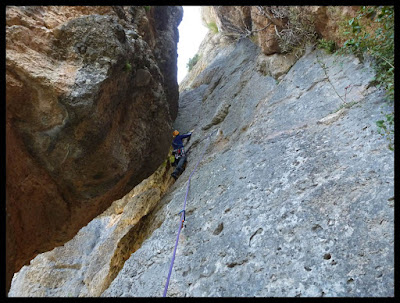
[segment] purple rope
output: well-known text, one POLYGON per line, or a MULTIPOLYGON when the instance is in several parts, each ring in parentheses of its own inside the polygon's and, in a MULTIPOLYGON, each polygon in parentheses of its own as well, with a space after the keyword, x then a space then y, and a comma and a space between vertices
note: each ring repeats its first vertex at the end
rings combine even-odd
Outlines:
MULTIPOLYGON (((177 236, 174 250, 168 275, 164 290, 163 297, 166 297, 167 292, 170 279, 173 267, 174 261, 179 239, 179 237, 182 227, 185 216, 185 210, 189 189, 190 181, 192 176, 196 170, 198 165, 202 159, 207 148, 211 140, 210 139, 204 150, 195 167, 189 177, 188 182, 182 213, 177 236)), ((216 130, 207 136, 209 138, 216 130)))

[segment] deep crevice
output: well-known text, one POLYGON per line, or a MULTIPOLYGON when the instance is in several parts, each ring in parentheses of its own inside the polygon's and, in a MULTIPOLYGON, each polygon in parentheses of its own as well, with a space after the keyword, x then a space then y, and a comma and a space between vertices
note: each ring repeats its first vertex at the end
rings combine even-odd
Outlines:
POLYGON ((150 237, 153 232, 161 226, 162 221, 158 222, 154 222, 154 217, 151 212, 150 214, 143 216, 138 223, 133 226, 118 243, 117 248, 110 262, 110 269, 107 277, 104 282, 101 292, 102 293, 107 289, 123 267, 126 260, 141 247, 143 242, 150 237))
MULTIPOLYGON (((165 214, 158 215, 159 210, 164 205, 170 202, 170 199, 164 199, 167 195, 173 183, 165 187, 161 195, 160 199, 152 210, 147 214, 140 218, 140 219, 119 241, 110 262, 110 268, 108 274, 103 283, 101 293, 103 293, 111 284, 132 254, 134 253, 142 246, 143 242, 151 236, 155 230, 161 226, 165 218, 165 214)), ((165 183, 167 184, 171 182, 169 174, 171 168, 167 167, 164 173, 165 183)), ((171 164, 167 163, 168 166, 171 164)))

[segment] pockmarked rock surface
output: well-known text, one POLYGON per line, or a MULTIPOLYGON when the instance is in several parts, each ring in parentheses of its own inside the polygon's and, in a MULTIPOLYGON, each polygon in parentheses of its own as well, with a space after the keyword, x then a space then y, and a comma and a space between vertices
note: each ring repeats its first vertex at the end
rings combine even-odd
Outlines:
MULTIPOLYGON (((105 240, 110 231, 103 226, 110 223, 115 213, 125 218, 135 218, 134 208, 124 207, 121 213, 116 212, 117 203, 108 210, 101 232, 92 245, 112 242, 114 253, 103 254, 101 262, 99 253, 85 259, 85 264, 93 262, 112 274, 104 285, 94 292, 102 297, 161 297, 165 287, 187 189, 186 221, 180 235, 167 296, 176 297, 394 297, 394 157, 387 144, 377 131, 375 122, 392 109, 384 102, 384 92, 373 86, 374 72, 368 61, 360 62, 355 56, 334 56, 309 46, 301 58, 284 61, 281 55, 266 56, 260 48, 248 39, 226 42, 218 37, 212 47, 203 47, 208 52, 202 66, 194 67, 195 76, 188 76, 180 88, 179 111, 173 126, 183 132, 195 129, 188 145, 188 162, 185 172, 164 193, 156 205, 129 230, 140 229, 142 237, 136 242, 137 234, 128 230, 119 243, 135 243, 126 246, 128 253, 120 254, 116 241, 105 240), (122 256, 121 262, 115 262, 115 255, 122 256), (197 166, 189 186, 188 178, 197 166), (205 157, 196 166, 205 150, 205 157)), ((46 273, 46 281, 54 281, 60 272, 47 267, 37 270, 49 259, 34 259, 31 266, 26 266, 14 277, 12 289, 12 296, 44 296, 39 289, 40 283, 34 282, 40 272, 46 273), (28 292, 22 291, 32 285, 28 292)), ((46 294, 56 296, 67 293, 71 286, 60 281, 46 287, 46 294)), ((104 283, 105 272, 101 272, 97 281, 93 275, 86 275, 85 283, 92 285, 104 283)), ((75 295, 87 296, 89 292, 81 285, 75 295)), ((68 274, 77 286, 82 270, 75 275, 68 274)), ((59 263, 64 264, 65 257, 60 256, 59 263)), ((78 250, 81 241, 75 241, 78 250)))
POLYGON ((205 136, 217 129, 204 159, 191 179, 186 211, 186 225, 181 234, 168 291, 170 297, 198 296, 351 297, 382 297, 394 295, 394 177, 393 154, 376 130, 375 123, 388 108, 384 101, 384 92, 369 86, 375 74, 369 65, 352 56, 338 57, 326 54, 322 51, 309 49, 278 83, 274 78, 255 71, 259 52, 254 44, 247 40, 242 40, 224 57, 217 58, 198 76, 197 81, 207 80, 193 90, 185 90, 180 97, 180 110, 174 127, 184 129, 195 128, 187 169, 164 198, 157 216, 164 216, 163 222, 130 258, 102 296, 162 296, 174 247, 179 218, 177 214, 182 208, 188 178, 206 144, 205 136), (229 107, 223 119, 214 119, 225 107, 229 107))
POLYGON ((178 85, 176 79, 176 69, 178 33, 177 28, 182 17, 182 7, 154 6, 148 11, 144 7, 92 6, 7 6, 6 11, 6 166, 7 284, 8 289, 13 274, 36 255, 62 244, 73 237, 79 229, 107 208, 115 200, 122 197, 136 185, 155 171, 165 158, 169 148, 172 123, 177 114, 178 102, 178 85))

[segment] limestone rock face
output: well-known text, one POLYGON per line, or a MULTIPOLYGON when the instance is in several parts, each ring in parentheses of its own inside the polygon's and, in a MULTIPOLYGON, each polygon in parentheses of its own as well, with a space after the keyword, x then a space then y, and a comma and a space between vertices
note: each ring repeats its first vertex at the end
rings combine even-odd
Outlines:
POLYGON ((294 54, 275 54, 268 56, 261 54, 257 60, 257 70, 263 74, 267 74, 271 76, 276 79, 279 79, 280 77, 285 75, 297 60, 294 54))
MULTIPOLYGON (((209 32, 205 37, 199 47, 198 53, 201 54, 199 59, 192 69, 191 72, 186 75, 179 85, 179 91, 181 92, 187 89, 191 89, 195 88, 199 86, 203 80, 199 80, 198 76, 201 74, 216 56, 222 57, 226 55, 232 47, 233 40, 230 39, 219 33, 216 34, 209 32)), ((207 74, 213 74, 208 70, 207 74)))
POLYGON ((206 26, 211 23, 215 23, 216 21, 216 16, 215 11, 213 6, 202 6, 201 9, 201 16, 203 25, 206 26))
POLYGON ((191 90, 187 89, 180 95, 180 110, 174 126, 181 129, 195 129, 191 141, 188 167, 166 199, 170 202, 158 211, 166 214, 164 222, 130 258, 102 296, 161 296, 166 280, 174 246, 178 221, 176 216, 183 204, 187 179, 208 142, 206 136, 216 129, 205 156, 191 180, 186 215, 187 223, 181 234, 167 296, 289 297, 302 296, 394 296, 394 218, 393 205, 394 185, 393 154, 377 132, 375 124, 382 110, 390 110, 384 102, 384 92, 368 87, 374 76, 371 67, 350 56, 338 59, 319 50, 310 50, 291 67, 278 84, 271 76, 255 71, 260 53, 251 41, 242 40, 226 56, 217 58, 198 76, 207 81, 191 90), (346 96, 346 103, 354 102, 352 107, 342 109, 345 88, 349 85, 353 88, 346 96), (319 63, 325 64, 326 72, 319 63), (201 77, 209 71, 208 77, 201 77))
POLYGON ((394 297, 394 156, 377 130, 375 122, 394 109, 385 103, 384 92, 373 86, 374 72, 368 61, 360 62, 356 57, 348 55, 339 57, 308 47, 300 58, 278 54, 266 55, 260 47, 248 39, 224 40, 222 33, 207 37, 200 50, 201 58, 180 86, 179 111, 173 127, 183 131, 194 129, 191 140, 186 146, 188 161, 186 169, 173 185, 166 178, 172 168, 161 167, 155 175, 154 182, 135 189, 86 226, 67 244, 37 257, 14 277, 9 296, 62 296, 141 297, 162 296, 172 257, 180 221, 180 214, 186 197, 186 221, 180 235, 167 296, 178 297, 394 297))
POLYGON ((211 23, 215 23, 217 25, 218 31, 224 32, 225 34, 232 35, 237 35, 248 32, 246 31, 251 29, 252 23, 250 12, 252 7, 248 6, 206 6, 201 8, 202 18, 203 24, 207 25, 211 23))
POLYGON ((177 27, 182 17, 182 7, 153 7, 148 11, 143 7, 117 7, 23 6, 17 7, 9 6, 6 10, 6 136, 7 166, 6 170, 7 244, 7 285, 9 285, 12 275, 38 253, 48 250, 67 241, 83 226, 109 206, 111 202, 129 192, 132 187, 151 174, 165 158, 169 148, 172 123, 177 114, 178 88, 176 77, 176 47, 178 39, 177 27))
MULTIPOLYGON (((280 52, 280 46, 279 48, 278 38, 276 34, 276 30, 275 28, 276 24, 272 24, 272 22, 264 15, 263 15, 258 7, 251 7, 251 14, 253 25, 254 30, 257 31, 257 43, 261 48, 265 55, 269 55, 274 54, 280 52)), ((280 30, 282 27, 280 25, 280 30)))
MULTIPOLYGON (((109 244, 113 253, 103 253, 101 261, 97 253, 83 258, 85 264, 73 274, 71 269, 59 269, 60 264, 69 264, 67 255, 57 254, 57 262, 51 260, 51 253, 40 255, 15 275, 10 296, 60 296, 68 293, 72 296, 89 295, 88 288, 95 288, 92 293, 103 297, 162 296, 168 273, 180 221, 178 216, 185 199, 188 179, 204 151, 205 155, 192 176, 186 206, 186 223, 181 233, 167 295, 174 297, 195 296, 258 297, 333 296, 353 297, 364 296, 386 297, 394 295, 394 170, 393 155, 376 130, 375 122, 383 111, 391 110, 384 102, 384 92, 369 86, 375 75, 371 67, 352 56, 336 57, 310 48, 278 81, 271 76, 266 65, 266 72, 257 71, 257 67, 265 56, 255 44, 244 39, 226 47, 224 55, 209 59, 211 63, 196 78, 198 87, 181 91, 179 113, 173 127, 194 131, 187 148, 189 152, 187 169, 169 189, 149 214, 141 219, 145 223, 140 230, 146 234, 144 242, 124 224, 131 222, 133 231, 138 224, 136 212, 143 213, 140 207, 119 207, 127 197, 118 202, 84 229, 67 246, 78 250, 82 247, 109 244), (113 220, 125 228, 125 235, 119 243, 135 242, 134 248, 123 254, 110 233, 113 220), (116 259, 117 254, 128 259, 115 270, 111 269, 116 259), (93 237, 93 232, 87 233, 102 219, 100 236, 93 237), (99 265, 99 271, 88 270, 90 262, 99 265), (87 241, 78 239, 86 233, 87 241), (349 84, 353 88, 343 95, 349 84), (105 278, 111 271, 113 279, 105 278), (83 280, 85 286, 75 286, 83 280), (64 281, 73 281, 73 287, 64 281)), ((160 195, 157 188, 147 197, 160 195)), ((139 193, 135 201, 141 206, 139 193)))

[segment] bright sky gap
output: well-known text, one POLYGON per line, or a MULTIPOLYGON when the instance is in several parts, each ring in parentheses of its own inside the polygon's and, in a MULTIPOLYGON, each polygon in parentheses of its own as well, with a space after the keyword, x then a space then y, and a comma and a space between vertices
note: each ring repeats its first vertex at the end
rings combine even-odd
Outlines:
POLYGON ((201 43, 203 39, 208 31, 208 28, 202 24, 201 17, 201 6, 183 6, 183 17, 181 22, 178 28, 179 32, 178 53, 178 69, 177 80, 179 84, 186 75, 188 71, 186 65, 190 59, 196 54, 201 43))

